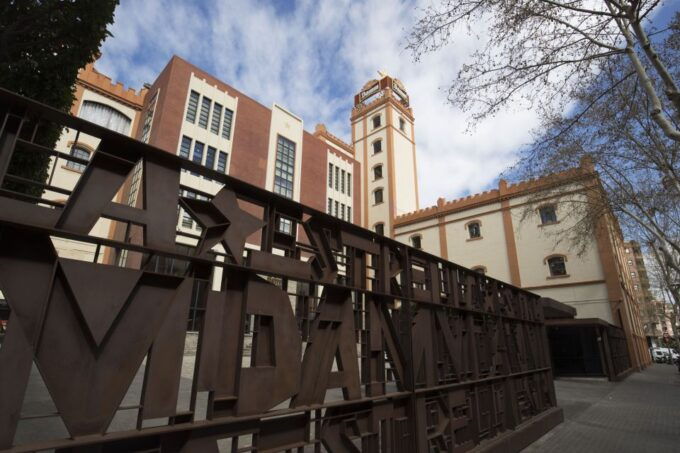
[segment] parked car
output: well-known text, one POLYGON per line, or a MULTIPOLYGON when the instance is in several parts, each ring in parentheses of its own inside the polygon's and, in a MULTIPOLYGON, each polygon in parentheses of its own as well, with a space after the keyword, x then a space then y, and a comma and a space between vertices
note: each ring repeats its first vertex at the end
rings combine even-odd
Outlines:
POLYGON ((676 349, 668 348, 653 348, 652 351, 653 360, 657 363, 675 363, 680 359, 680 355, 676 349))

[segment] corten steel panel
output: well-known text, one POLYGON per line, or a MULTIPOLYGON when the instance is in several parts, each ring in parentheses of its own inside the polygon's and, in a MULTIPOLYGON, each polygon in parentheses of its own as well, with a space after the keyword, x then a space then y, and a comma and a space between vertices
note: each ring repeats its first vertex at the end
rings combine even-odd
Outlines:
MULTIPOLYGON (((482 275, 155 148, 0 90, 0 257, 0 286, 12 310, 0 357, 0 450, 215 452, 229 444, 232 451, 347 451, 388 452, 465 451, 475 447, 517 450, 559 422, 540 300, 538 296, 482 275), (45 123, 71 128, 102 140, 75 188, 56 188, 37 181, 26 183, 65 196, 63 203, 6 188, 4 182, 18 177, 5 172, 15 152, 38 152, 56 156, 56 152, 33 143, 45 123), (221 182, 225 187, 206 201, 179 197, 181 169, 221 182), (143 206, 136 208, 110 201, 137 162, 143 162, 143 206), (58 412, 39 414, 23 412, 34 396, 26 390, 34 363, 58 412), (128 242, 88 234, 100 217, 143 230, 143 241, 128 242), (16 437, 18 424, 28 433, 35 419, 60 418, 70 437, 64 438, 42 431, 42 441, 16 437), (196 245, 177 247, 175 240, 188 237, 177 228, 180 205, 202 228, 201 235, 187 235, 196 245), (192 328, 198 336, 196 356, 185 356, 186 330, 192 328), (64 240, 90 252, 66 258, 64 240), (260 235, 260 250, 244 247, 254 232, 260 235), (111 423, 115 416, 132 422, 127 429, 111 423), (116 260, 100 265, 103 248, 116 260), (293 224, 281 230, 281 215, 293 224)), ((617 332, 609 332, 614 349, 619 346, 617 332)))

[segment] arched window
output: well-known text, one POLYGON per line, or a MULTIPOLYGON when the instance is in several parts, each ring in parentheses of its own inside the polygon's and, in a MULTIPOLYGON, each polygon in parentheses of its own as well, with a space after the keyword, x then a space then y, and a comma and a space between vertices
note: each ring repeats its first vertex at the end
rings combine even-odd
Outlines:
POLYGON ((372 143, 373 149, 373 153, 376 154, 382 152, 382 141, 381 139, 377 139, 372 143))
POLYGON ((380 127, 381 125, 381 116, 382 115, 378 114, 372 117, 372 124, 374 129, 380 127))
MULTIPOLYGON (((90 151, 81 146, 76 145, 71 148, 70 154, 71 156, 85 160, 90 160, 90 151)), ((77 171, 82 172, 86 169, 86 164, 78 162, 71 161, 67 161, 66 166, 68 168, 77 171)))
POLYGON ((373 166, 373 172, 374 180, 377 180, 382 179, 383 175, 382 167, 383 167, 381 163, 380 165, 373 166))
POLYGON ((373 194, 374 198, 374 203, 375 205, 379 204, 383 202, 383 189, 381 188, 377 188, 379 189, 374 190, 373 194))
POLYGON ((410 237, 411 246, 417 249, 421 249, 422 247, 422 236, 418 234, 417 234, 410 237))
POLYGON ((374 230, 377 234, 382 235, 384 235, 384 223, 380 222, 381 223, 376 223, 374 226, 374 230))
POLYGON ((471 270, 478 273, 482 274, 486 274, 487 272, 487 270, 485 266, 477 265, 479 266, 472 267, 471 270))
POLYGON ((116 109, 107 105, 98 102, 90 101, 84 101, 80 111, 79 116, 81 118, 125 135, 129 134, 131 123, 131 119, 116 109))
POLYGON ((551 277, 557 277, 568 276, 566 269, 566 257, 563 255, 550 255, 552 256, 546 257, 545 262, 548 266, 551 277))
POLYGON ((481 233, 481 222, 478 220, 474 220, 465 224, 465 228, 467 229, 468 233, 468 240, 480 239, 482 238, 481 233))

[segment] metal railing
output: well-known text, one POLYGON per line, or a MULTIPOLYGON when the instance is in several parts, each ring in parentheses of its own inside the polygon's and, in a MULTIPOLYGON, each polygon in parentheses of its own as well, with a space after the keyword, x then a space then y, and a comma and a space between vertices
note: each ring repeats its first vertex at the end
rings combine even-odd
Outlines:
POLYGON ((25 451, 101 446, 106 451, 218 451, 218 446, 236 451, 462 451, 481 444, 501 442, 515 451, 562 420, 556 405, 540 297, 213 170, 0 89, 0 286, 11 308, 6 338, 0 351, 0 450, 25 451), (7 171, 20 153, 41 153, 53 160, 62 159, 87 165, 73 187, 60 187, 54 174, 43 180, 7 171), (97 138, 98 146, 88 162, 38 142, 42 132, 56 128, 97 138), (179 196, 183 169, 220 183, 221 189, 201 200, 179 196), (38 371, 56 411, 39 414, 22 411, 31 399, 38 371), (134 207, 114 200, 129 200, 130 172, 140 160, 143 167, 139 201, 134 207), (178 217, 181 208, 201 226, 201 235, 183 233, 178 217), (190 329, 198 329, 198 346, 194 357, 184 355, 188 319, 190 329), (62 421, 67 433, 31 425, 44 418, 62 421), (108 235, 95 235, 97 222, 108 222, 108 235), (280 217, 292 222, 291 233, 280 231, 280 217), (252 335, 252 345, 244 345, 246 335, 252 335))

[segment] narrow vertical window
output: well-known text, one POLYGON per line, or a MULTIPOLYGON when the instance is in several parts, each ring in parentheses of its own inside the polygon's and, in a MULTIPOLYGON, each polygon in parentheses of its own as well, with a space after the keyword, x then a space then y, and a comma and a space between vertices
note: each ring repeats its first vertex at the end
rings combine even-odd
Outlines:
POLYGON ((379 140, 374 141, 372 145, 373 147, 373 153, 376 154, 381 152, 382 150, 382 140, 379 139, 379 140))
POLYGON ((180 157, 187 159, 189 158, 190 149, 191 149, 192 140, 190 137, 184 136, 182 138, 179 154, 180 157))
POLYGON ((293 198, 294 180, 295 156, 295 143, 281 136, 278 137, 276 160, 275 165, 274 192, 289 198, 293 198))
POLYGON ((332 211, 333 201, 331 198, 328 198, 327 214, 332 215, 332 211))
POLYGON ((202 100, 201 109, 199 116, 198 125, 202 128, 207 129, 210 110, 212 100, 204 96, 202 100))
POLYGON ((189 102, 188 102, 186 115, 185 117, 186 121, 193 123, 195 122, 199 101, 200 96, 198 92, 192 90, 189 97, 189 102))
POLYGON ((232 129, 233 111, 227 108, 224 108, 223 124, 222 129, 222 137, 228 140, 230 139, 231 131, 232 129))
POLYGON ((372 118, 372 122, 373 128, 376 128, 381 126, 381 118, 380 114, 373 116, 372 118))
POLYGON ((226 173, 228 154, 220 150, 217 165, 217 171, 224 173, 226 173))
POLYGON ((374 227, 375 232, 380 235, 384 235, 384 224, 382 223, 377 223, 374 227))
POLYGON ((215 134, 219 134, 219 130, 221 121, 222 111, 222 107, 219 103, 215 103, 213 109, 213 113, 211 123, 211 132, 215 134))
POLYGON ((210 169, 214 168, 216 154, 217 150, 214 147, 208 146, 206 157, 205 166, 210 169))
POLYGON ((415 235, 411 237, 411 246, 417 249, 421 249, 422 247, 421 240, 421 236, 419 235, 415 235))
POLYGON ((351 173, 347 172, 347 195, 351 196, 351 173))
POLYGON ((328 181, 328 185, 331 189, 333 186, 333 164, 331 163, 329 163, 328 181))
POLYGON ((349 206, 347 206, 347 217, 348 221, 352 222, 351 211, 351 207, 349 206))
POLYGON ((336 200, 334 204, 335 206, 335 217, 338 217, 339 213, 339 202, 337 201, 336 200))
POLYGON ((345 177, 346 173, 345 170, 341 170, 341 189, 340 189, 343 194, 345 193, 345 177))
POLYGON ((383 202, 383 189, 381 188, 374 190, 374 204, 379 204, 383 202))
POLYGON ((344 203, 342 204, 341 205, 341 209, 340 218, 343 220, 345 220, 345 207, 344 203))
POLYGON ((194 146, 194 150, 192 160, 197 163, 201 165, 203 158, 204 144, 200 142, 196 141, 194 146))
POLYGON ((149 141, 151 129, 154 113, 156 101, 158 96, 159 90, 156 90, 152 98, 149 102, 145 114, 142 128, 141 139, 144 143, 148 143, 149 141))
POLYGON ((339 190, 339 167, 336 166, 335 169, 335 190, 339 190))

